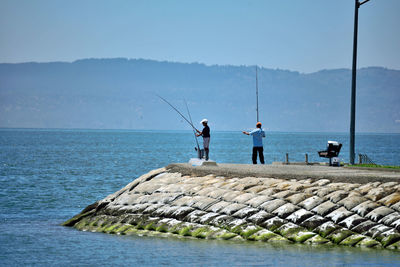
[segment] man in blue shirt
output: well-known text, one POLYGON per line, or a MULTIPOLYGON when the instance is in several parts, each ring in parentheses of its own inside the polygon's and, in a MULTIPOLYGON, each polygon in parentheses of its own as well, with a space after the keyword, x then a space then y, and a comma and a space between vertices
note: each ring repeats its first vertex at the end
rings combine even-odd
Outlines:
POLYGON ((265 136, 265 133, 263 129, 260 127, 262 126, 261 122, 257 122, 256 127, 258 127, 254 130, 250 132, 243 131, 243 134, 250 135, 254 136, 253 137, 253 149, 252 158, 253 164, 257 164, 257 152, 258 152, 261 164, 264 164, 263 145, 262 138, 266 137, 265 136))

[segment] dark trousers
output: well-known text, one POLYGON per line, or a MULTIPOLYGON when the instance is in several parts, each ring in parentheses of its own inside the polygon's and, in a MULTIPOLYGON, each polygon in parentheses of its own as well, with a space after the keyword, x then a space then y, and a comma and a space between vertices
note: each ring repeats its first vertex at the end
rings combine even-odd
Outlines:
POLYGON ((253 163, 253 164, 257 164, 257 151, 259 154, 259 156, 261 164, 264 164, 264 158, 263 151, 263 147, 253 147, 252 159, 253 163))

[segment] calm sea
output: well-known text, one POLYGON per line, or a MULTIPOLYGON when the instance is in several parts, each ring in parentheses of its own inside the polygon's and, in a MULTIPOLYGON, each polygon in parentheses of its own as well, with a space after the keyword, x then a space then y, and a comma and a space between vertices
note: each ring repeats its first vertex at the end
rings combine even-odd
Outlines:
MULTIPOLYGON (((138 131, 3 129, 0 132, 0 266, 43 265, 57 265, 61 266, 80 265, 217 265, 229 266, 233 265, 334 266, 352 265, 389 266, 400 265, 400 253, 386 250, 330 247, 320 248, 303 245, 291 245, 281 246, 254 242, 238 243, 231 241, 216 241, 130 236, 121 236, 83 232, 58 225, 81 211, 84 207, 116 191, 140 175, 173 162, 185 162, 194 156, 194 137, 190 131, 138 131)), ((266 162, 283 161, 287 152, 291 161, 303 161, 305 152, 309 154, 309 161, 325 161, 318 158, 317 151, 325 148, 327 140, 336 140, 344 144, 341 154, 342 161, 348 161, 348 134, 336 133, 267 133, 265 145, 266 162)), ((222 163, 251 163, 251 138, 238 132, 212 132, 210 158, 222 163)), ((366 154, 378 164, 400 165, 399 149, 400 145, 400 134, 358 134, 356 138, 356 152, 366 154)))

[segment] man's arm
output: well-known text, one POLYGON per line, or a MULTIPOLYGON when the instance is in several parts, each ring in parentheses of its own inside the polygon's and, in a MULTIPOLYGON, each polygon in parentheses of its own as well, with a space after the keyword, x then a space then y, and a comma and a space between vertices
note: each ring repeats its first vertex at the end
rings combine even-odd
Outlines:
POLYGON ((249 134, 251 133, 244 131, 242 133, 247 135, 251 135, 249 134))

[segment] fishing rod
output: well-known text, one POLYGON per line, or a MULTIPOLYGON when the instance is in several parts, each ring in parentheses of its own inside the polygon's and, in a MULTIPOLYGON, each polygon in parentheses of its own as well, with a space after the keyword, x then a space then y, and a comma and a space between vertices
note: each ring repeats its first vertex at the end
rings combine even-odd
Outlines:
POLYGON ((257 70, 258 68, 256 64, 256 106, 257 118, 257 122, 259 122, 259 112, 258 97, 258 70, 257 70))
POLYGON ((259 122, 259 112, 258 97, 258 68, 256 64, 256 106, 257 118, 257 122, 259 122))
MULTIPOLYGON (((197 146, 198 158, 201 159, 201 152, 199 144, 196 133, 195 129, 193 127, 193 131, 195 139, 197 146)), ((191 123, 192 123, 193 125, 191 116, 186 100, 184 100, 186 107, 189 117, 191 123)))
MULTIPOLYGON (((259 104, 258 89, 258 67, 257 65, 255 66, 256 70, 256 108, 257 122, 259 122, 259 104)), ((252 129, 251 129, 248 131, 252 131, 252 129)))
POLYGON ((164 98, 158 95, 157 96, 165 102, 179 114, 192 128, 198 132, 200 131, 197 129, 196 128, 191 121, 190 121, 176 108, 169 102, 164 98))

